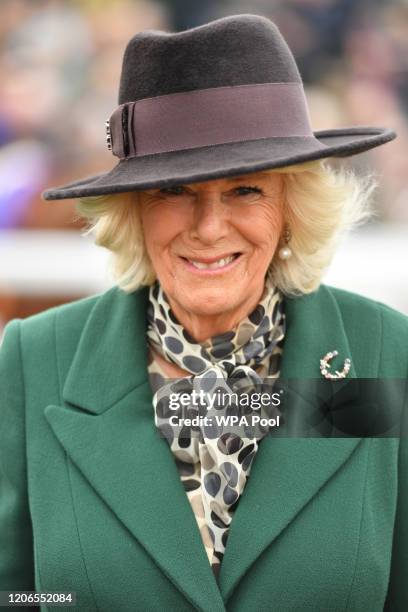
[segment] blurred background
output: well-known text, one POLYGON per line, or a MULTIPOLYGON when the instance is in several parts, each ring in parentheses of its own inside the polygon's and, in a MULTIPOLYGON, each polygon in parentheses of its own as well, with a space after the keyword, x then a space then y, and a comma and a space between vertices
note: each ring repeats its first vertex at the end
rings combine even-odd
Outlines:
POLYGON ((43 189, 113 168, 117 161, 106 148, 104 123, 117 106, 117 95, 123 51, 130 37, 144 29, 184 30, 229 14, 254 13, 267 16, 277 23, 295 55, 305 84, 314 130, 357 125, 387 126, 397 130, 398 139, 384 146, 341 162, 364 174, 374 173, 379 183, 375 199, 376 219, 346 238, 324 281, 375 298, 408 313, 408 0, 152 0, 0 0, 0 330, 10 318, 24 317, 49 307, 104 290, 113 284, 108 272, 106 251, 92 245, 92 238, 81 235, 82 223, 75 216, 74 201, 43 202, 40 195, 43 189))

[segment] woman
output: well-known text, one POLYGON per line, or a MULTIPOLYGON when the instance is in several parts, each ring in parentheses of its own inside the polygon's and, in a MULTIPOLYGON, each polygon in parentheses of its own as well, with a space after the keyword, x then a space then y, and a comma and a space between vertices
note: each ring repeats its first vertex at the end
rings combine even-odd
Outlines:
MULTIPOLYGON (((346 390, 345 408, 357 403, 347 392, 353 379, 406 379, 408 367, 408 320, 404 315, 366 298, 320 284, 341 231, 365 217, 373 184, 329 167, 327 157, 352 155, 390 141, 396 134, 384 128, 351 128, 312 133, 297 64, 277 28, 266 17, 236 14, 181 33, 141 32, 129 42, 124 58, 118 107, 108 122, 108 144, 120 160, 112 171, 45 192, 45 199, 80 198, 79 212, 90 219, 98 242, 113 251, 117 286, 106 292, 8 324, 1 353, 1 407, 0 590, 75 591, 78 610, 128 610, 405 610, 408 604, 407 573, 408 449, 405 438, 362 437, 333 425, 326 436, 282 436, 273 432, 273 419, 253 436, 175 421, 170 417, 206 416, 216 391, 257 390, 269 379, 275 392, 278 379, 325 380, 346 390)), ((274 411, 265 407, 264 414, 281 417, 279 397, 274 411)), ((293 401, 281 407, 289 425, 293 401)), ((314 401, 301 403, 300 421, 314 401)))

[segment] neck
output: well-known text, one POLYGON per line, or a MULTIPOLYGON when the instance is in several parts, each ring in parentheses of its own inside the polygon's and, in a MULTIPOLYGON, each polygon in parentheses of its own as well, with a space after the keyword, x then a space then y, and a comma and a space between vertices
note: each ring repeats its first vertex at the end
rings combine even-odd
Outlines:
POLYGON ((169 298, 169 302, 172 310, 175 316, 181 324, 196 341, 200 343, 212 337, 232 330, 246 317, 253 311, 261 299, 263 292, 263 286, 259 293, 249 297, 240 307, 231 311, 225 311, 221 313, 210 314, 194 313, 185 310, 176 302, 169 298))

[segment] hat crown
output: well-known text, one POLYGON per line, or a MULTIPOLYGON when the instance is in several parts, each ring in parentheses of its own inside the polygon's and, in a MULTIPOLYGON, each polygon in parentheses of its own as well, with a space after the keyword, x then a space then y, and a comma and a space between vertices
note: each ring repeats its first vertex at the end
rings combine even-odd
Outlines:
POLYGON ((326 158, 351 156, 381 145, 395 138, 395 131, 380 127, 360 126, 313 132, 301 78, 293 55, 275 24, 266 17, 252 14, 242 14, 222 18, 198 27, 176 33, 152 30, 140 32, 129 41, 124 55, 119 92, 119 104, 105 124, 108 147, 120 160, 112 170, 76 181, 61 187, 48 189, 43 194, 44 199, 49 200, 103 195, 210 180, 326 158))
POLYGON ((180 32, 172 33, 156 30, 148 30, 140 32, 129 41, 124 54, 119 92, 119 104, 157 96, 208 88, 263 83, 286 82, 302 82, 294 57, 282 35, 275 24, 266 17, 250 14, 243 14, 221 18, 204 25, 180 32))

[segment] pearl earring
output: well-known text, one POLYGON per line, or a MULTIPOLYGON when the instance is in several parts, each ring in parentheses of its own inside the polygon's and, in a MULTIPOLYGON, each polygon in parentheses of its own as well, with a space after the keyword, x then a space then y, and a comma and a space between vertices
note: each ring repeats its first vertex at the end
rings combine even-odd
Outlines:
POLYGON ((278 254, 279 258, 282 260, 288 260, 292 255, 292 251, 288 244, 291 238, 291 232, 290 228, 288 224, 286 224, 283 233, 283 240, 285 244, 282 248, 279 249, 278 254))

